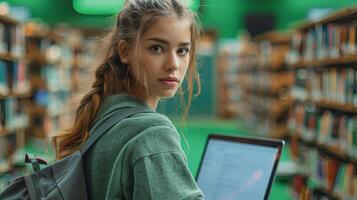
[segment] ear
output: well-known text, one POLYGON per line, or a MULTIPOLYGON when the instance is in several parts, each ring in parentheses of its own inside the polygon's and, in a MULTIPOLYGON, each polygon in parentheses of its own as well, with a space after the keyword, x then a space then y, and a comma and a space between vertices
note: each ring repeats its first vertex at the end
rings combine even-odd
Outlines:
POLYGON ((117 48, 118 54, 122 63, 127 64, 128 64, 129 60, 129 44, 124 40, 120 40, 118 43, 117 48))

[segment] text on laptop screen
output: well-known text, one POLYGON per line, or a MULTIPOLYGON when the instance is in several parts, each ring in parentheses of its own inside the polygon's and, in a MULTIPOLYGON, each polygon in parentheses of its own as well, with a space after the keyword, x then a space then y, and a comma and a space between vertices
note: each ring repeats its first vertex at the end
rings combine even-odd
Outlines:
POLYGON ((261 200, 263 199, 266 192, 273 169, 275 161, 278 151, 278 147, 274 147, 228 141, 216 139, 211 139, 208 142, 197 179, 198 186, 204 194, 206 200, 223 200, 238 199, 261 200))

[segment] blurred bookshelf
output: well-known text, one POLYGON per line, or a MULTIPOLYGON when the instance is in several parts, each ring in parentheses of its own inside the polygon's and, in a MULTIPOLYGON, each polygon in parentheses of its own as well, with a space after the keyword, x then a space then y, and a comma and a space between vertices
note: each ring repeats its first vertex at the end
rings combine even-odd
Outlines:
POLYGON ((238 49, 240 44, 235 40, 220 45, 218 53, 217 62, 217 87, 217 115, 221 118, 227 119, 236 118, 238 114, 238 104, 240 100, 240 95, 241 91, 236 82, 237 78, 238 67, 238 60, 243 59, 248 55, 238 49))
POLYGON ((287 137, 287 117, 290 109, 293 103, 293 100, 290 94, 290 88, 294 83, 294 72, 287 68, 285 59, 289 49, 291 36, 289 33, 273 31, 259 35, 251 39, 248 44, 252 53, 247 59, 249 60, 239 63, 236 82, 242 91, 242 97, 238 107, 238 116, 249 126, 257 130, 255 131, 264 137, 283 138, 287 137))
POLYGON ((309 22, 297 27, 292 36, 290 49, 287 57, 288 67, 295 71, 295 81, 291 91, 294 100, 293 107, 289 115, 288 128, 291 145, 292 157, 299 169, 293 181, 294 195, 297 199, 357 199, 357 94, 357 35, 356 31, 357 25, 357 7, 350 7, 336 12, 316 22, 309 22))
POLYGON ((52 144, 52 137, 70 126, 73 121, 76 106, 79 104, 80 98, 89 88, 95 56, 95 41, 91 33, 87 34, 85 31, 76 29, 67 25, 60 25, 53 27, 37 22, 18 22, 8 17, 0 16, 0 191, 7 185, 8 181, 31 170, 24 163, 24 154, 28 153, 42 158, 50 162, 54 161, 54 150, 52 144))
MULTIPOLYGON (((26 130, 29 126, 29 122, 28 107, 30 99, 29 74, 28 64, 25 57, 24 46, 24 42, 25 38, 24 33, 24 28, 22 24, 8 17, 0 15, 0 174, 2 179, 2 175, 13 170, 16 163, 14 156, 18 149, 25 147, 26 130)), ((4 183, 0 180, 0 189, 4 183)))
POLYGON ((71 47, 65 40, 65 36, 60 35, 60 32, 52 31, 44 25, 33 23, 28 23, 26 26, 26 54, 28 58, 30 67, 32 104, 30 111, 30 124, 29 131, 35 136, 41 138, 51 137, 59 131, 60 115, 66 112, 64 105, 68 98, 71 92, 70 81, 73 60, 71 47))

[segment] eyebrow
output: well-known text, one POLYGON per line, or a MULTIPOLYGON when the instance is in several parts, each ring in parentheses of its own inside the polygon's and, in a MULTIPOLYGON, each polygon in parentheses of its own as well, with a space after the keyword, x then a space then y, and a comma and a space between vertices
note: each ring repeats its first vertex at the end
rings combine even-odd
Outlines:
MULTIPOLYGON (((149 38, 146 40, 153 41, 154 41, 168 45, 169 45, 169 42, 166 40, 160 38, 152 37, 154 38, 149 38)), ((180 41, 179 46, 187 46, 191 45, 191 42, 181 42, 180 41)))

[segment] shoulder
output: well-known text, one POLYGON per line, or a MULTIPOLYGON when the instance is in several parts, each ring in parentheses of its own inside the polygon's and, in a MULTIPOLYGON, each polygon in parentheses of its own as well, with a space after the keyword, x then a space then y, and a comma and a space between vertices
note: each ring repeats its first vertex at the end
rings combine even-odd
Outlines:
POLYGON ((146 125, 149 127, 154 126, 165 126, 173 128, 175 128, 170 119, 166 116, 162 114, 155 112, 148 112, 146 113, 139 113, 129 118, 128 117, 128 121, 134 121, 141 124, 146 125))
POLYGON ((124 131, 122 130, 127 130, 123 132, 128 132, 129 131, 134 136, 144 131, 149 131, 153 129, 172 129, 172 131, 176 133, 177 132, 175 127, 168 117, 159 113, 155 112, 146 112, 144 113, 139 113, 132 116, 123 120, 115 126, 113 127, 114 131, 118 131, 122 132, 124 131))
POLYGON ((183 151, 181 147, 180 135, 170 120, 165 116, 158 113, 143 113, 132 117, 127 120, 133 120, 137 122, 137 126, 142 126, 141 130, 133 141, 128 147, 127 151, 127 155, 131 158, 132 164, 144 157, 152 156, 165 153, 176 153, 183 154, 183 151))

